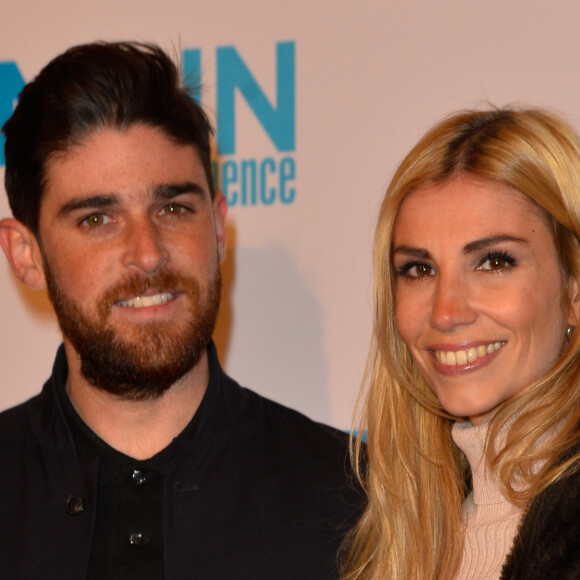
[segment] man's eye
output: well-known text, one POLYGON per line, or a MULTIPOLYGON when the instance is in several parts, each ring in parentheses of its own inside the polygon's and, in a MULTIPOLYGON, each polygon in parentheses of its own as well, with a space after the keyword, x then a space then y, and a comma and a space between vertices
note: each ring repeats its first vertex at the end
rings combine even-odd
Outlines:
POLYGON ((96 227, 106 225, 111 220, 105 214, 101 213, 93 213, 83 219, 81 223, 86 225, 90 227, 96 227))
POLYGON ((187 210, 181 205, 176 203, 169 203, 162 208, 160 212, 161 215, 178 215, 183 213, 187 210))

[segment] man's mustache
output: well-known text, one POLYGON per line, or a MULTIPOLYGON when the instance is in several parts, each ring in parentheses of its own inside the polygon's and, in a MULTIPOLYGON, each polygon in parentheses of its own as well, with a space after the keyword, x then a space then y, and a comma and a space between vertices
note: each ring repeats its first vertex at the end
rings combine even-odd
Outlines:
POLYGON ((99 316, 103 320, 107 318, 112 308, 116 303, 143 295, 152 288, 159 293, 167 292, 172 294, 181 293, 186 294, 197 302, 199 295, 199 284, 195 278, 187 277, 167 269, 149 276, 144 276, 140 274, 135 274, 120 281, 105 291, 98 301, 99 316))

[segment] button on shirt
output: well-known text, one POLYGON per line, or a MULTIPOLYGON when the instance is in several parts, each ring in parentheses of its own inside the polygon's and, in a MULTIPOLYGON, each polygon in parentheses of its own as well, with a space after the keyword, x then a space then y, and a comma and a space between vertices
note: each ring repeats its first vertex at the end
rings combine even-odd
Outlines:
MULTIPOLYGON (((158 580, 164 576, 163 550, 163 528, 162 513, 165 470, 171 445, 148 460, 137 460, 117 451, 93 433, 76 412, 63 388, 58 394, 80 456, 87 457, 98 455, 100 459, 96 515, 87 580, 158 580)), ((193 437, 197 427, 199 413, 197 413, 179 437, 193 437)))

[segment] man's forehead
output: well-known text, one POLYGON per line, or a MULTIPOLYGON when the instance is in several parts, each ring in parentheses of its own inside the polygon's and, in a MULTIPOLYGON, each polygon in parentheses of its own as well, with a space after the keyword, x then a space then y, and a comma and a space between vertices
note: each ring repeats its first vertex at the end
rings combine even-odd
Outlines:
POLYGON ((158 128, 137 123, 127 128, 116 128, 106 127, 93 130, 64 151, 53 154, 46 165, 43 204, 56 193, 64 205, 78 198, 97 197, 121 198, 130 196, 168 197, 186 193, 210 195, 206 174, 199 152, 194 145, 178 143, 158 128))

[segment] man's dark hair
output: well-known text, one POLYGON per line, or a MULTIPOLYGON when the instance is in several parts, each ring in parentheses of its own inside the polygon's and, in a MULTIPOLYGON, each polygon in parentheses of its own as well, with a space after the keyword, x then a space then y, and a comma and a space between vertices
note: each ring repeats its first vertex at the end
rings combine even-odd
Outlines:
POLYGON ((11 209, 15 218, 23 223, 37 236, 41 200, 46 184, 47 165, 55 154, 67 151, 97 129, 106 128, 126 129, 135 124, 142 123, 161 130, 171 139, 181 144, 195 146, 203 165, 212 197, 214 189, 211 167, 211 125, 206 115, 187 87, 182 83, 180 72, 169 56, 156 45, 132 42, 98 42, 73 47, 51 61, 22 91, 13 114, 2 128, 5 138, 5 185, 11 209))

